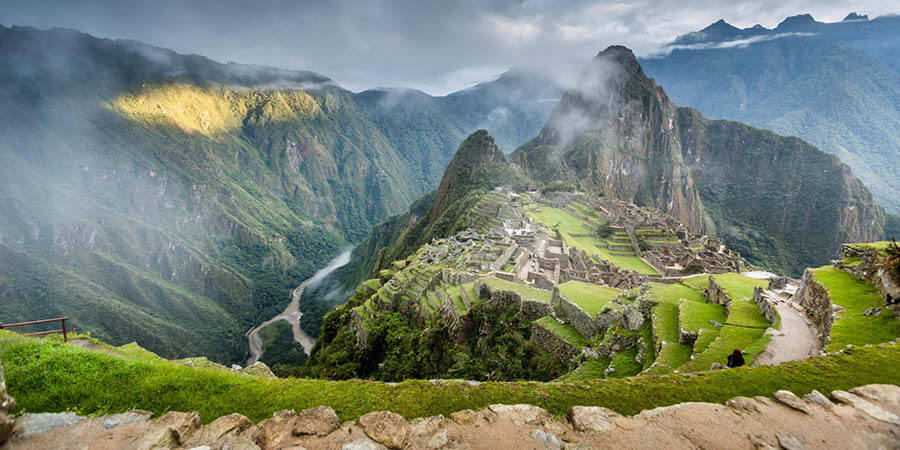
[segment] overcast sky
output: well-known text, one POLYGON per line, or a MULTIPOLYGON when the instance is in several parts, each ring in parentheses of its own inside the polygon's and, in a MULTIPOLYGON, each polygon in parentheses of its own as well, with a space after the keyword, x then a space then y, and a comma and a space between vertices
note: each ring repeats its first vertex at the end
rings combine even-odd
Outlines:
POLYGON ((740 28, 759 23, 771 29, 787 16, 810 12, 818 21, 840 21, 850 10, 873 17, 900 10, 885 0, 773 0, 751 1, 715 0, 611 1, 489 0, 362 0, 358 1, 220 0, 0 0, 0 24, 74 28, 101 37, 134 39, 181 52, 202 54, 217 60, 271 65, 285 68, 311 70, 332 78, 348 89, 357 90, 382 86, 409 86, 440 95, 494 78, 509 67, 528 67, 562 72, 579 66, 609 44, 624 44, 641 56, 652 53, 678 35, 700 29, 721 18, 740 28))

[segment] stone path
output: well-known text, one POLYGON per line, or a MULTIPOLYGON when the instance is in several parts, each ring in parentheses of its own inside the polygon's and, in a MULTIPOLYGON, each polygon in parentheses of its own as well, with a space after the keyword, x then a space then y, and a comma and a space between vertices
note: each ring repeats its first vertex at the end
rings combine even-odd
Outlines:
POLYGON ((755 361, 755 365, 777 365, 785 362, 805 359, 810 356, 819 355, 821 347, 814 327, 807 317, 794 302, 774 292, 766 290, 763 295, 769 298, 775 305, 777 311, 781 318, 780 330, 769 329, 768 333, 772 333, 772 338, 765 351, 759 354, 755 361))
POLYGON ((204 426, 198 413, 170 412, 157 420, 148 420, 141 410, 117 417, 83 418, 75 425, 59 424, 51 430, 45 426, 39 431, 24 422, 18 423, 14 435, 5 448, 12 450, 37 448, 78 449, 224 448, 249 450, 264 449, 473 449, 630 449, 653 448, 678 449, 724 449, 749 448, 768 449, 897 448, 900 437, 900 387, 893 385, 870 385, 850 390, 832 392, 832 401, 815 391, 801 397, 787 391, 777 391, 773 397, 736 397, 722 404, 686 403, 644 411, 634 416, 624 416, 602 407, 571 407, 565 417, 555 418, 539 407, 528 405, 492 405, 480 411, 465 410, 453 413, 448 417, 436 416, 408 420, 392 412, 371 412, 354 421, 341 422, 332 408, 320 407, 299 411, 280 411, 257 425, 237 413, 221 417, 204 426))

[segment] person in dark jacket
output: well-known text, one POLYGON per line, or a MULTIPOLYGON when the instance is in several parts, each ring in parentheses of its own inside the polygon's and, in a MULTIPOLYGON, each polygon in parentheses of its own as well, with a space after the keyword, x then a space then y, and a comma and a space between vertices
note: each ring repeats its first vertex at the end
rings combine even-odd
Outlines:
POLYGON ((735 349, 732 354, 728 356, 727 361, 727 367, 732 368, 743 366, 745 363, 742 353, 739 349, 735 349))

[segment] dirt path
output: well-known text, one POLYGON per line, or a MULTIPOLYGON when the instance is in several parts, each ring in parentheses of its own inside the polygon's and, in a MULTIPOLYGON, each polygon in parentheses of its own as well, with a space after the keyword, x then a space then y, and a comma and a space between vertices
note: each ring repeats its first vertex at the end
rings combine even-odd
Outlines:
POLYGON ((777 365, 785 362, 805 359, 810 356, 817 355, 821 350, 815 329, 802 311, 798 309, 792 301, 771 291, 765 291, 764 295, 772 300, 781 319, 780 330, 770 329, 767 333, 772 333, 772 338, 764 352, 760 353, 756 360, 756 365, 777 365))
POLYGON ((307 286, 318 284, 330 273, 348 263, 350 258, 352 248, 346 248, 323 268, 318 271, 311 277, 303 282, 292 291, 292 300, 282 313, 264 322, 247 332, 248 341, 250 350, 250 357, 247 363, 248 366, 255 364, 263 354, 262 342, 258 335, 259 330, 279 320, 283 320, 291 324, 294 341, 301 345, 308 356, 315 343, 315 339, 308 335, 300 326, 300 319, 303 314, 300 310, 300 300, 307 286))

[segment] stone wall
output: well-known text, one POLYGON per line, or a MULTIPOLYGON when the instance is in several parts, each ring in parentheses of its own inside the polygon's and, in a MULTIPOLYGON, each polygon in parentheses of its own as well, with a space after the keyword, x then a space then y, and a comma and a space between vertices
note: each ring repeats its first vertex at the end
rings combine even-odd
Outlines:
POLYGON ((714 278, 710 276, 709 279, 709 286, 706 292, 708 302, 725 306, 727 311, 730 312, 730 307, 731 299, 727 294, 717 283, 714 278))
POLYGON ((558 297, 559 308, 565 321, 574 327, 577 331, 588 339, 592 338, 600 332, 599 328, 595 320, 585 311, 579 306, 569 301, 556 290, 554 290, 554 297, 558 297))
POLYGON ((820 341, 823 345, 827 343, 830 338, 830 332, 833 321, 832 303, 829 297, 827 290, 818 282, 814 278, 811 271, 807 269, 802 277, 800 286, 794 297, 795 301, 805 308, 806 313, 818 331, 820 341))
POLYGON ((357 348, 361 351, 366 351, 367 347, 368 331, 363 324, 365 317, 359 308, 364 308, 361 306, 351 310, 350 328, 354 334, 357 348))
POLYGON ((529 300, 526 300, 521 303, 521 315, 524 320, 533 321, 545 316, 550 315, 551 311, 550 304, 547 303, 529 300))
POLYGON ((572 358, 581 353, 578 349, 565 341, 560 337, 548 330, 534 323, 531 329, 531 341, 537 346, 549 352, 562 362, 568 364, 572 358))
POLYGON ((758 306, 769 323, 774 325, 777 319, 777 316, 774 304, 765 296, 763 294, 763 290, 760 286, 755 286, 753 294, 753 300, 758 306))
POLYGON ((8 414, 17 407, 15 401, 7 394, 5 380, 3 371, 2 362, 0 362, 0 447, 7 441, 11 434, 15 423, 13 418, 8 414))

